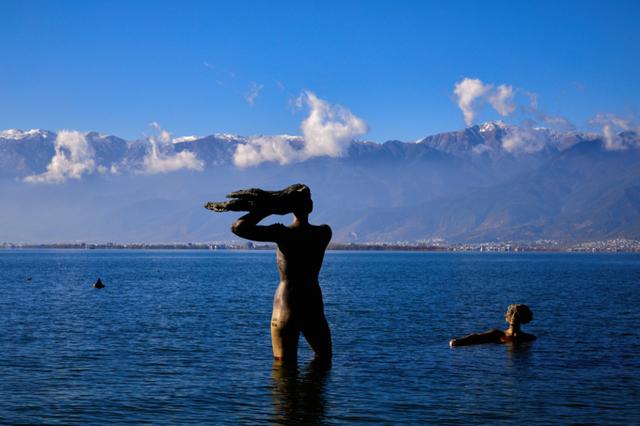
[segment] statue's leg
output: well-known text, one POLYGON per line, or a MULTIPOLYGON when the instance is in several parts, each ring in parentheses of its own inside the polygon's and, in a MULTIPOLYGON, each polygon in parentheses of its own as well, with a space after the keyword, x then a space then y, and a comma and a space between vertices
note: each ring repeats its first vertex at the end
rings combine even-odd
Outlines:
POLYGON ((273 355, 275 360, 285 363, 297 362, 297 352, 300 329, 293 321, 279 321, 275 318, 272 318, 271 325, 271 331, 273 355))
POLYGON ((330 330, 326 319, 323 314, 321 317, 314 320, 306 321, 302 329, 305 338, 315 353, 316 359, 330 362, 332 355, 332 346, 330 330))

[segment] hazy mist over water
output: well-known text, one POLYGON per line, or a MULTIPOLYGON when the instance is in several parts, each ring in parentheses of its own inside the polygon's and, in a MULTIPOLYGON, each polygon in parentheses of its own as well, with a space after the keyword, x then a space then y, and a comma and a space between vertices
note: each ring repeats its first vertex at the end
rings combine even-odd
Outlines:
POLYGON ((94 424, 98 423, 213 424, 285 424, 296 423, 351 424, 590 423, 637 424, 640 420, 639 304, 640 255, 421 253, 327 253, 320 278, 327 317, 333 333, 334 367, 328 372, 310 366, 311 354, 302 338, 298 371, 273 368, 269 332, 271 301, 278 280, 274 252, 134 251, 47 251, 0 250, 0 423, 94 424), (534 320, 524 328, 539 337, 532 345, 515 348, 497 344, 452 349, 446 344, 451 337, 504 326, 503 313, 509 303, 527 303, 534 312, 534 320), (102 291, 90 287, 99 276, 106 285, 102 291))

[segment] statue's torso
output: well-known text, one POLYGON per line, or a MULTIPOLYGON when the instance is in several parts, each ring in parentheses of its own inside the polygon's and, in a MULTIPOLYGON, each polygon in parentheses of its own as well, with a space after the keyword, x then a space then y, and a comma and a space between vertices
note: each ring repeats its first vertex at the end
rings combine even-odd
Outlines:
POLYGON ((298 320, 323 314, 323 306, 321 290, 318 281, 318 277, 322 264, 325 250, 330 238, 330 229, 326 226, 306 225, 298 228, 289 228, 283 233, 285 237, 278 242, 277 255, 277 261, 280 277, 280 281, 274 296, 273 309, 273 317, 283 321, 293 319, 298 320))

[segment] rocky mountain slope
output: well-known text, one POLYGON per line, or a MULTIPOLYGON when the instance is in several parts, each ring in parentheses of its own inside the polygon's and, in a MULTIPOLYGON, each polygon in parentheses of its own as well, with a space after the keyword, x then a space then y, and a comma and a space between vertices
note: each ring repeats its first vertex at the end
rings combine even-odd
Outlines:
MULTIPOLYGON (((353 142, 343 157, 316 157, 286 164, 266 161, 254 167, 237 168, 233 158, 239 146, 254 143, 256 138, 219 134, 203 137, 163 138, 130 141, 90 131, 62 141, 61 134, 43 130, 0 132, 0 242, 103 241, 138 241, 153 242, 234 240, 228 228, 233 215, 214 215, 201 207, 206 200, 219 199, 231 190, 252 186, 278 188, 296 182, 307 183, 315 194, 315 221, 330 223, 334 229, 334 242, 413 241, 441 238, 451 242, 552 239, 575 241, 615 237, 640 238, 640 137, 634 131, 617 134, 616 150, 597 134, 511 126, 501 122, 491 122, 457 131, 430 136, 415 142, 353 142), (152 160, 158 163, 149 169, 152 160)), ((304 142, 296 136, 273 136, 267 143, 286 144, 294 150, 304 142)))

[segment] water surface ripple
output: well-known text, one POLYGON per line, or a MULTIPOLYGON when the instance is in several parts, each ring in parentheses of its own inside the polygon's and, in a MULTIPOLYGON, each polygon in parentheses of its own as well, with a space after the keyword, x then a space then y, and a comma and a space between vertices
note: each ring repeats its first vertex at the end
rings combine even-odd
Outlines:
POLYGON ((285 369, 272 366, 269 329, 271 300, 278 279, 273 252, 137 251, 53 251, 1 250, 0 259, 0 423, 95 424, 369 424, 433 424, 555 423, 640 424, 640 340, 637 326, 640 321, 640 255, 568 254, 328 253, 321 275, 327 315, 332 330, 335 355, 333 368, 327 370, 310 363, 311 353, 302 340, 298 369, 285 369), (535 320, 526 329, 540 338, 531 345, 515 348, 498 344, 449 349, 448 338, 504 325, 502 317, 507 305, 514 302, 530 304, 535 320), (100 291, 90 286, 100 276, 107 287, 100 291))

